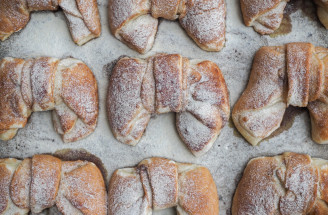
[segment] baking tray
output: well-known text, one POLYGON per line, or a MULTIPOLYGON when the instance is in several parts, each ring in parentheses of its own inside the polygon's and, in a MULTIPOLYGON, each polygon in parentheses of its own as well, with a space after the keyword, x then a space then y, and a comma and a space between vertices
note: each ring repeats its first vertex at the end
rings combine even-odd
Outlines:
MULTIPOLYGON (((58 150, 69 148, 74 149, 84 149, 100 158, 108 172, 109 177, 115 169, 135 165, 145 158, 156 156, 166 157, 181 162, 188 162, 201 164, 209 168, 215 180, 218 190, 220 202, 220 214, 230 214, 231 202, 236 186, 248 161, 254 157, 280 154, 286 151, 291 151, 309 154, 314 157, 328 159, 328 146, 315 144, 311 139, 310 128, 310 120, 306 110, 290 109, 284 122, 283 129, 280 129, 279 134, 269 138, 256 147, 249 145, 238 133, 230 120, 208 153, 198 158, 194 157, 185 146, 179 137, 175 127, 175 117, 174 113, 154 116, 151 120, 144 135, 139 144, 135 147, 128 146, 118 142, 113 136, 108 125, 105 109, 105 102, 108 84, 108 79, 112 62, 122 55, 126 55, 134 57, 145 57, 158 53, 178 53, 186 57, 211 60, 218 64, 222 71, 229 89, 232 108, 244 89, 248 81, 252 60, 255 53, 261 46, 273 46, 295 41, 310 42, 318 46, 328 47, 328 33, 316 18, 314 5, 309 1, 293 0, 290 4, 284 23, 284 28, 278 36, 261 36, 243 24, 238 0, 227 0, 227 22, 226 47, 220 52, 207 52, 200 49, 186 34, 177 22, 161 20, 153 49, 146 55, 141 55, 130 49, 110 34, 107 19, 107 0, 98 0, 100 14, 102 26, 102 33, 100 37, 80 47, 73 43, 62 11, 54 12, 40 12, 32 13, 30 22, 22 31, 13 35, 7 40, 0 43, 0 58, 7 56, 26 58, 30 57, 47 56, 62 58, 70 56, 83 60, 93 71, 98 82, 99 90, 100 110, 97 128, 93 134, 81 141, 65 144, 54 130, 50 112, 33 113, 26 127, 20 130, 13 140, 5 142, 0 142, 0 157, 11 157, 24 158, 40 153, 54 153, 58 150)), ((176 214, 172 209, 153 213, 155 214, 176 214)))

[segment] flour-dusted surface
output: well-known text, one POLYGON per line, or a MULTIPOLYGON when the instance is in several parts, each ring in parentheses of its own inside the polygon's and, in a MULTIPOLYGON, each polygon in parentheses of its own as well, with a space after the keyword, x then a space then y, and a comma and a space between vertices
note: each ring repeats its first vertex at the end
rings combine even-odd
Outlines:
MULTIPOLYGON (((143 159, 154 156, 161 156, 181 162, 189 162, 201 164, 209 168, 216 182, 220 199, 220 215, 230 214, 231 202, 236 186, 247 163, 252 157, 275 155, 287 151, 307 153, 314 157, 328 159, 328 145, 318 145, 311 140, 310 127, 310 121, 307 111, 298 116, 291 128, 274 137, 264 141, 257 147, 252 147, 241 137, 231 123, 225 127, 209 152, 200 158, 195 158, 185 146, 179 137, 175 127, 175 113, 159 115, 151 119, 145 134, 138 145, 133 147, 122 144, 115 140, 109 127, 105 110, 105 101, 107 90, 109 73, 105 68, 111 68, 110 63, 122 55, 126 55, 134 57, 143 57, 116 39, 110 34, 107 20, 107 0, 98 0, 102 26, 102 33, 100 38, 93 40, 81 47, 74 44, 69 33, 63 11, 53 12, 36 12, 31 14, 31 20, 25 29, 13 35, 4 42, 0 42, 0 57, 10 56, 28 58, 32 57, 47 56, 62 58, 71 56, 83 60, 93 71, 99 84, 100 111, 97 128, 93 134, 85 139, 74 143, 64 144, 59 136, 53 129, 50 112, 41 112, 33 113, 26 127, 20 130, 13 140, 0 143, 0 157, 13 157, 24 158, 40 153, 53 153, 58 150, 66 148, 83 148, 101 158, 110 176, 116 168, 120 168, 134 166, 143 159)), ((159 26, 159 31, 153 48, 146 56, 161 52, 172 53, 178 53, 186 57, 212 60, 218 64, 223 73, 229 89, 231 105, 233 106, 246 86, 249 76, 253 57, 255 53, 261 46, 268 45, 273 46, 295 41, 310 42, 317 46, 328 47, 328 32, 319 22, 309 18, 300 9, 290 15, 293 27, 291 33, 273 38, 269 36, 260 36, 251 27, 247 27, 243 24, 238 0, 226 0, 227 6, 227 38, 226 47, 220 52, 207 52, 200 49, 187 35, 177 22, 162 20, 159 26)), ((165 210, 154 214, 175 214, 174 210, 165 210)))

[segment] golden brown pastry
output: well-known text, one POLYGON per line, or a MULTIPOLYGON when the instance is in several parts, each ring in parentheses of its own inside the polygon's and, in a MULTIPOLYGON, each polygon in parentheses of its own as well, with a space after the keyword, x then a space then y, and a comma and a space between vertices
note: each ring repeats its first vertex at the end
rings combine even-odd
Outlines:
POLYGON ((327 182, 328 166, 328 162, 325 160, 313 158, 307 155, 288 152, 282 155, 273 157, 261 157, 253 159, 249 162, 239 183, 233 199, 232 210, 232 215, 238 215, 247 214, 258 215, 262 214, 271 215, 278 214, 287 215, 298 214, 315 215, 328 214, 327 182))
POLYGON ((83 138, 93 132, 96 126, 98 114, 98 97, 97 84, 94 76, 91 70, 81 61, 71 58, 61 60, 49 57, 41 57, 39 58, 26 60, 14 58, 4 58, 0 62, 0 139, 5 140, 12 139, 16 134, 19 128, 23 128, 26 124, 28 118, 33 111, 42 111, 53 110, 53 120, 55 129, 62 137, 65 142, 72 142, 83 138))
MULTIPOLYGON (((271 34, 280 27, 283 17, 283 13, 285 8, 287 4, 290 0, 268 0, 264 1, 252 0, 240 0, 243 17, 245 25, 254 27, 254 30, 261 34, 271 34)), ((317 6, 317 13, 320 20, 327 30, 328 28, 328 2, 325 0, 314 0, 317 6)))
POLYGON ((0 3, 0 39, 3 41, 15 32, 19 31, 26 26, 29 20, 30 11, 52 11, 57 10, 59 6, 64 12, 67 19, 72 37, 75 43, 79 45, 82 45, 92 39, 100 36, 101 30, 100 20, 98 11, 97 2, 96 0, 89 0, 87 1, 77 0, 10 0, 2 0, 0 3))
POLYGON ((272 47, 263 47, 256 53, 249 81, 247 87, 234 107, 232 115, 233 122, 239 131, 252 145, 256 145, 262 140, 267 137, 280 127, 286 108, 290 105, 301 107, 308 107, 310 112, 312 128, 312 139, 318 143, 324 144, 328 143, 328 135, 327 106, 328 102, 327 85, 326 77, 328 73, 328 49, 320 47, 315 47, 309 43, 289 43, 284 46, 272 47))
POLYGON ((180 136, 194 155, 198 156, 203 154, 210 149, 229 117, 230 111, 228 91, 222 74, 218 66, 211 61, 189 60, 177 54, 160 54, 144 60, 133 58, 123 58, 118 61, 111 74, 109 85, 107 100, 107 108, 109 123, 115 137, 120 141, 126 144, 132 145, 136 145, 142 136, 150 119, 152 113, 162 114, 161 113, 173 112, 177 113, 176 120, 176 125, 180 136))
POLYGON ((219 203, 216 185, 211 174, 207 168, 193 164, 176 163, 176 162, 162 158, 151 158, 143 161, 135 168, 118 169, 113 174, 109 184, 109 203, 108 207, 110 215, 130 214, 143 215, 152 214, 152 209, 157 210, 177 206, 177 212, 181 215, 194 215, 198 214, 215 215, 219 215, 219 203))
POLYGON ((13 214, 17 215, 20 214, 24 215, 28 214, 30 210, 34 213, 38 213, 45 209, 56 205, 61 213, 65 215, 79 214, 88 215, 92 215, 96 214, 103 215, 107 215, 107 198, 106 189, 103 177, 99 169, 93 163, 86 161, 62 161, 50 155, 36 155, 31 159, 25 159, 21 161, 14 159, 0 159, 0 215, 13 214))
POLYGON ((189 0, 109 0, 108 12, 110 29, 113 35, 118 39, 123 42, 131 48, 141 53, 146 53, 152 48, 158 28, 158 18, 163 18, 171 20, 179 19, 181 26, 185 29, 187 33, 197 44, 201 48, 208 51, 220 51, 223 47, 225 43, 225 24, 226 8, 224 0, 201 0, 197 1, 189 0))

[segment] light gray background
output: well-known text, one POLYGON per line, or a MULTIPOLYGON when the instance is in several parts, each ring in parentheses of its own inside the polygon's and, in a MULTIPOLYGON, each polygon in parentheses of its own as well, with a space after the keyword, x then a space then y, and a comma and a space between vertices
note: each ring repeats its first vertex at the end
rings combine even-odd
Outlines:
MULTIPOLYGON (((200 49, 185 33, 178 22, 162 20, 153 49, 145 56, 140 55, 117 40, 110 34, 107 19, 107 0, 98 0, 102 26, 102 33, 100 37, 81 47, 74 44, 69 33, 63 12, 40 12, 31 14, 31 20, 25 29, 13 35, 6 42, 0 42, 0 57, 10 56, 24 58, 42 56, 51 56, 61 58, 71 56, 83 60, 93 71, 97 79, 99 88, 100 110, 97 129, 92 135, 83 140, 65 145, 53 128, 50 112, 34 113, 29 120, 27 126, 19 131, 17 136, 13 140, 6 142, 0 142, 0 157, 16 157, 20 158, 29 157, 38 153, 53 153, 59 149, 70 148, 83 148, 101 158, 110 176, 115 169, 135 165, 143 159, 154 156, 160 156, 183 162, 189 162, 201 164, 209 168, 215 180, 218 189, 220 201, 220 214, 230 214, 231 202, 235 188, 247 163, 251 158, 261 156, 274 155, 287 151, 307 153, 314 157, 328 159, 327 151, 328 146, 315 144, 310 138, 310 122, 307 111, 297 117, 292 127, 279 135, 263 142, 257 147, 252 147, 242 137, 238 136, 231 122, 222 130, 221 134, 209 152, 200 158, 194 157, 187 149, 179 137, 175 127, 175 117, 173 113, 156 116, 150 122, 144 136, 136 147, 131 147, 120 143, 114 139, 108 124, 105 111, 105 101, 108 82, 108 74, 104 66, 122 55, 137 57, 144 57, 162 52, 171 53, 178 53, 186 57, 193 58, 207 59, 213 61, 219 65, 223 73, 230 92, 230 99, 232 108, 246 86, 249 76, 252 60, 255 53, 261 46, 270 45, 279 45, 290 42, 301 41, 311 42, 318 46, 327 47, 328 39, 328 33, 320 23, 305 16, 301 9, 291 15, 293 27, 292 32, 287 35, 274 38, 267 36, 261 36, 243 24, 240 11, 239 0, 227 0, 227 22, 226 47, 220 52, 207 52, 200 49)), ((155 214, 175 214, 174 210, 166 210, 155 214)))

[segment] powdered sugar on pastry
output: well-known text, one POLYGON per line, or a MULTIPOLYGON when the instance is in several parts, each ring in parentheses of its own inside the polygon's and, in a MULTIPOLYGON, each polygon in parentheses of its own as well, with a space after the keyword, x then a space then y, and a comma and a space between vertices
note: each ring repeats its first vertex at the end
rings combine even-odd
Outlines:
POLYGON ((222 128, 228 120, 230 111, 228 93, 224 79, 217 65, 209 61, 190 61, 176 54, 160 54, 149 58, 145 61, 133 58, 124 58, 118 61, 112 72, 109 83, 107 102, 107 109, 109 124, 117 140, 130 145, 136 145, 143 134, 152 113, 162 113, 173 112, 177 113, 176 122, 177 128, 180 136, 194 155, 201 155, 208 151, 219 134, 222 128), (151 92, 145 92, 146 89, 151 92))
POLYGON ((223 48, 225 41, 225 19, 226 9, 224 0, 195 1, 181 0, 150 1, 142 0, 109 0, 108 15, 109 13, 109 23, 112 34, 118 39, 124 42, 131 48, 141 53, 145 53, 149 51, 152 46, 157 30, 157 24, 156 19, 161 17, 172 20, 179 18, 181 24, 191 38, 203 49, 209 51, 219 51, 223 48), (130 39, 128 40, 123 37, 124 32, 139 32, 138 34, 134 33, 135 34, 130 33, 130 39), (142 25, 137 22, 141 17, 143 17, 143 25, 147 28, 140 28, 142 25), (135 42, 137 41, 144 41, 141 43, 135 42), (140 34, 141 29, 143 33, 140 34), (146 37, 142 35, 148 35, 146 37))

